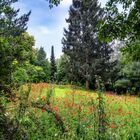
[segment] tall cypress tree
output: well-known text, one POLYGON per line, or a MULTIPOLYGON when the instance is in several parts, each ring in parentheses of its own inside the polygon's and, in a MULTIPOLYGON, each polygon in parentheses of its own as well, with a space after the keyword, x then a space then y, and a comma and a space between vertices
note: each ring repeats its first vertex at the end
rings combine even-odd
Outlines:
POLYGON ((51 79, 52 83, 54 80, 55 82, 57 69, 56 65, 54 51, 54 46, 52 46, 51 51, 51 56, 50 60, 51 64, 51 79))
POLYGON ((70 8, 69 14, 69 18, 65 21, 69 24, 69 26, 68 30, 64 29, 64 37, 62 41, 63 45, 63 52, 70 57, 70 62, 69 66, 71 71, 71 76, 77 78, 81 77, 86 83, 86 88, 89 89, 89 85, 92 80, 95 79, 95 75, 98 75, 104 78, 105 74, 108 69, 109 65, 110 53, 113 51, 107 43, 103 43, 99 40, 97 35, 98 33, 97 27, 98 23, 101 19, 104 19, 104 12, 102 8, 101 9, 99 4, 97 0, 89 0, 91 1, 85 0, 73 0, 73 4, 70 8))

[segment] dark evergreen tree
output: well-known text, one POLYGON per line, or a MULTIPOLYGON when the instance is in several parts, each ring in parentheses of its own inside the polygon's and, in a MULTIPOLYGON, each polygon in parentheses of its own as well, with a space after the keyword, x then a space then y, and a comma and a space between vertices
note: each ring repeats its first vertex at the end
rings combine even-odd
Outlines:
POLYGON ((56 80, 56 75, 57 69, 55 59, 54 51, 54 47, 52 45, 51 52, 51 56, 50 60, 51 64, 50 63, 51 67, 51 80, 52 82, 56 80))
POLYGON ((63 52, 67 55, 69 56, 69 64, 67 70, 67 74, 70 80, 74 81, 78 81, 82 78, 79 74, 77 70, 78 70, 79 66, 79 57, 81 52, 80 47, 80 14, 79 16, 80 1, 73 1, 73 5, 70 6, 69 14, 69 18, 65 21, 69 24, 68 29, 69 30, 64 29, 64 36, 65 36, 62 40, 63 48, 63 52))
POLYGON ((42 61, 46 59, 46 52, 45 52, 43 47, 40 47, 40 48, 37 53, 37 59, 38 61, 42 61))
POLYGON ((31 14, 31 11, 26 14, 22 15, 23 16, 18 17, 18 12, 19 14, 20 9, 16 10, 11 6, 12 4, 18 1, 19 0, 4 0, 0 1, 0 26, 1 24, 0 29, 0 36, 4 37, 13 36, 18 36, 23 32, 27 30, 27 23, 29 19, 29 15, 31 14))
POLYGON ((73 4, 70 8, 69 14, 69 18, 65 21, 69 24, 69 26, 68 30, 64 29, 64 36, 65 36, 62 41, 63 45, 63 52, 70 57, 70 62, 69 66, 71 71, 69 76, 76 79, 79 78, 85 81, 86 83, 86 88, 89 89, 89 85, 91 81, 95 79, 95 75, 100 75, 104 80, 105 74, 109 69, 108 70, 109 66, 110 53, 113 51, 107 43, 103 43, 99 40, 97 35, 98 33, 97 26, 99 21, 104 19, 104 12, 102 8, 101 9, 99 4, 97 0, 92 0, 88 1, 84 0, 73 0, 73 4))
POLYGON ((43 47, 41 47, 37 50, 36 57, 37 55, 35 65, 43 67, 45 66, 45 63, 47 59, 46 58, 46 53, 43 47))

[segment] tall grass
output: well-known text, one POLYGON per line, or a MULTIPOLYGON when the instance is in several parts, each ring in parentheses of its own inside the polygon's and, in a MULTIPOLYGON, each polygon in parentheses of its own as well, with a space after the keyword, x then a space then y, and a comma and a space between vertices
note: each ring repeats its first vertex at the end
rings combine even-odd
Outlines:
MULTIPOLYGON (((140 140, 140 133, 140 100, 138 97, 130 96, 119 96, 113 95, 109 93, 102 94, 102 89, 95 92, 91 91, 87 91, 80 89, 71 89, 68 85, 66 88, 58 87, 56 86, 52 88, 47 84, 33 84, 32 89, 25 103, 26 110, 25 108, 23 115, 20 115, 22 119, 17 119, 20 123, 20 133, 15 133, 14 139, 18 139, 22 138, 32 140, 38 140, 36 139, 44 140, 48 139, 49 140, 53 139, 54 140, 66 139, 69 140, 85 140, 96 139, 127 140, 131 139, 134 140, 140 140)), ((19 110, 10 110, 11 114, 15 114, 19 110)), ((15 104, 20 105, 19 100, 15 104)), ((9 111, 7 107, 7 112, 9 111)), ((11 117, 14 115, 10 115, 11 117)))

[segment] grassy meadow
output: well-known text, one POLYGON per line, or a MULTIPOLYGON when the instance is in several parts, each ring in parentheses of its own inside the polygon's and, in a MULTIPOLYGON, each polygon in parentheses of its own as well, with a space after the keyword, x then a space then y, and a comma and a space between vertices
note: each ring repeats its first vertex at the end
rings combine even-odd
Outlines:
MULTIPOLYGON (((27 135, 29 140, 35 140, 42 139, 40 140, 52 139, 65 140, 63 139, 72 140, 87 140, 91 139, 124 140, 140 140, 140 98, 138 97, 126 95, 119 96, 114 94, 108 93, 103 93, 104 109, 104 118, 105 120, 103 125, 105 129, 103 132, 104 137, 98 138, 99 134, 98 130, 99 128, 99 114, 98 116, 99 107, 98 109, 99 100, 97 92, 93 91, 87 91, 83 89, 79 89, 77 88, 73 89, 70 85, 63 86, 53 85, 54 90, 49 97, 49 102, 52 112, 46 111, 44 107, 34 108, 31 103, 39 103, 40 106, 46 104, 48 96, 48 90, 50 89, 50 85, 45 83, 41 83, 39 84, 32 84, 31 91, 28 98, 28 103, 26 102, 27 107, 24 115, 19 122, 22 129, 22 125, 26 127, 27 135), (65 130, 62 134, 61 127, 65 127, 65 130), (61 119, 62 123, 56 123, 61 119), (59 115, 54 117, 54 113, 59 115)), ((14 110, 10 108, 12 105, 8 105, 9 109, 7 109, 7 114, 9 113, 14 115, 14 110)), ((15 112, 17 113, 18 107, 16 107, 19 102, 14 103, 15 112)), ((15 116, 18 116, 16 113, 15 116)))

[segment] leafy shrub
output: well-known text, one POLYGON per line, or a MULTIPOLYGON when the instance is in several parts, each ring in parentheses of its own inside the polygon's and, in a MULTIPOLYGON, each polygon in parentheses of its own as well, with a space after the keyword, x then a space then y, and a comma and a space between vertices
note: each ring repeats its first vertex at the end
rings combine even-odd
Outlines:
POLYGON ((139 87, 140 83, 140 62, 136 61, 137 62, 130 62, 126 65, 125 65, 121 71, 121 76, 125 78, 123 79, 121 79, 117 81, 116 80, 115 87, 121 88, 123 88, 119 90, 123 90, 122 89, 126 91, 126 88, 132 92, 130 93, 136 94, 140 92, 140 85, 139 87))
POLYGON ((131 62, 127 64, 122 70, 122 74, 131 79, 135 80, 140 81, 140 62, 131 62))
POLYGON ((12 81, 16 83, 20 82, 24 82, 28 81, 29 78, 27 72, 24 68, 20 67, 12 74, 12 81))
POLYGON ((119 79, 121 80, 117 80, 115 83, 115 89, 118 94, 124 93, 128 92, 126 91, 129 90, 131 86, 131 84, 132 84, 130 80, 126 79, 119 79))

